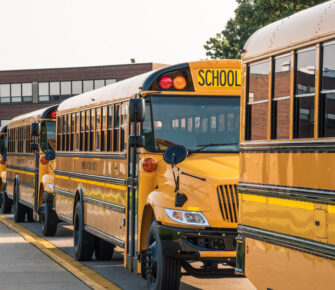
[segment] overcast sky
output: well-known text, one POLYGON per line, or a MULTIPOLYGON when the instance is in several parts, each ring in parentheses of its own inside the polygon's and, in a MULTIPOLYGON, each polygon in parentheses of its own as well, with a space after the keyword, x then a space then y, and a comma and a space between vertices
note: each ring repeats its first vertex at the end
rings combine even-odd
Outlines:
POLYGON ((234 10, 237 6, 234 0, 119 0, 0 0, 0 31, 1 35, 0 56, 0 70, 104 65, 130 63, 130 58, 135 58, 136 62, 153 62, 171 64, 206 58, 203 46, 208 38, 223 30, 228 19, 234 16, 234 10))

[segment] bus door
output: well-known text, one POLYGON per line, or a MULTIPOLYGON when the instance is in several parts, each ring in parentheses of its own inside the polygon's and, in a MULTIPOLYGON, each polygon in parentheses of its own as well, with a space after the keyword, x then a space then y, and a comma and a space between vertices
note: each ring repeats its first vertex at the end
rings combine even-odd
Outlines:
POLYGON ((143 136, 139 136, 139 123, 144 122, 145 104, 144 99, 135 98, 130 100, 129 105, 129 118, 130 124, 129 128, 128 155, 128 192, 127 215, 127 260, 126 265, 129 270, 133 272, 137 272, 137 260, 138 236, 138 166, 139 159, 137 152, 137 147, 143 147, 144 143, 144 139, 143 136))

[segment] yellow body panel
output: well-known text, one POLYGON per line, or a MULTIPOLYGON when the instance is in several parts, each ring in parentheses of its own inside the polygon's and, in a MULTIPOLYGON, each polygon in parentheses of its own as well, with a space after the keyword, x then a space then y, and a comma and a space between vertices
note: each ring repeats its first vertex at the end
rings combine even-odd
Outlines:
POLYGON ((302 252, 252 239, 246 237, 245 270, 245 274, 260 290, 265 289, 291 290, 302 289, 306 290, 311 289, 334 289, 335 277, 333 274, 335 271, 335 261, 322 258, 302 252))

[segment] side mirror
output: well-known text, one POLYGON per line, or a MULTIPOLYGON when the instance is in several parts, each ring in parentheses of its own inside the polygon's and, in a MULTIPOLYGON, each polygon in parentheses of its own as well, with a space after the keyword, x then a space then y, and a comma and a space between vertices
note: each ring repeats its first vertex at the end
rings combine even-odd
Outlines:
POLYGON ((129 146, 132 147, 136 147, 141 148, 139 147, 144 147, 145 143, 145 137, 143 136, 138 136, 130 135, 129 138, 129 146))
POLYGON ((49 161, 54 160, 56 156, 55 151, 51 150, 50 150, 46 152, 45 155, 45 159, 49 161))
POLYGON ((31 136, 34 137, 38 137, 39 135, 39 124, 37 123, 32 123, 31 126, 31 136))
POLYGON ((31 143, 30 146, 31 151, 33 151, 34 152, 39 150, 39 144, 37 143, 31 143))
POLYGON ((129 102, 129 116, 130 122, 143 122, 145 117, 145 100, 141 98, 136 98, 138 99, 130 99, 129 102))
POLYGON ((165 162, 172 165, 175 165, 181 162, 186 158, 188 153, 187 149, 183 146, 179 145, 175 145, 168 148, 164 153, 163 157, 165 162))

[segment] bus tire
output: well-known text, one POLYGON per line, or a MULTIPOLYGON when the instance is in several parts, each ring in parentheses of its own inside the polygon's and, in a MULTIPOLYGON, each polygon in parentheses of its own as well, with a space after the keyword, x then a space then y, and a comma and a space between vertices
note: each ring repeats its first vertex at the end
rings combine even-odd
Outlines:
POLYGON ((149 289, 159 290, 178 289, 180 284, 181 274, 181 269, 180 260, 167 256, 163 253, 162 244, 158 233, 157 222, 153 221, 151 225, 150 230, 148 236, 147 249, 152 251, 151 261, 152 265, 151 271, 147 275, 147 283, 149 289))
POLYGON ((101 239, 96 237, 95 240, 95 248, 94 253, 97 261, 107 261, 111 260, 113 255, 115 246, 112 244, 101 239))
POLYGON ((33 209, 32 209, 28 207, 26 209, 26 213, 27 221, 30 222, 34 222, 33 215, 33 209))
POLYGON ((19 200, 19 189, 17 184, 15 184, 14 194, 13 197, 14 217, 14 221, 17 223, 24 222, 25 220, 25 215, 26 213, 25 206, 20 203, 19 200))
POLYGON ((2 196, 2 206, 1 211, 3 214, 7 214, 11 212, 12 202, 8 197, 5 191, 4 193, 3 191, 2 196))
POLYGON ((95 237, 86 231, 84 229, 84 216, 82 211, 82 207, 80 202, 78 202, 76 206, 74 218, 74 228, 73 232, 74 248, 74 252, 76 260, 81 261, 89 260, 92 258, 94 250, 95 243, 95 237))
POLYGON ((40 218, 42 232, 43 236, 55 236, 55 235, 57 231, 58 218, 54 210, 49 208, 48 208, 46 204, 42 205, 43 209, 40 218))

